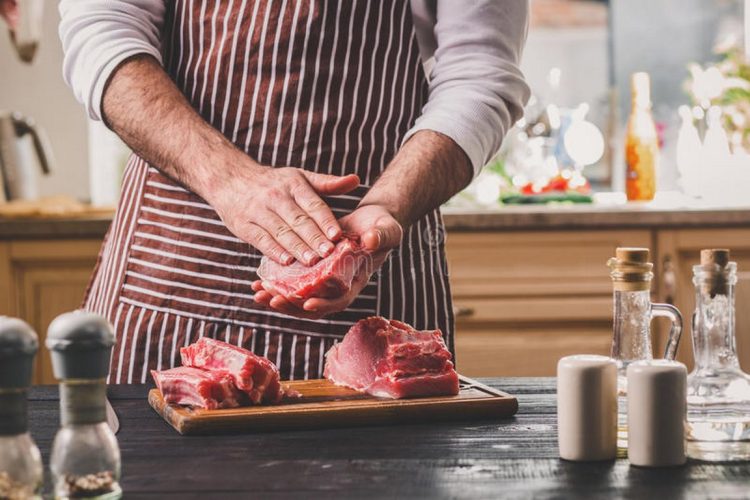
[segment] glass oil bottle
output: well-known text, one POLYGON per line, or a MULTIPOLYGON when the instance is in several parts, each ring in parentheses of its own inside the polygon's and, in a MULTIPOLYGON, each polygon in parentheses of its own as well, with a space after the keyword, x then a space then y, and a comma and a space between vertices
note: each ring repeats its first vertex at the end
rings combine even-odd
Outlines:
POLYGON ((750 377, 741 370, 737 355, 735 337, 735 286, 737 282, 737 264, 730 261, 730 251, 723 249, 701 250, 700 264, 693 267, 696 303, 692 324, 692 333, 695 367, 688 377, 688 397, 687 449, 689 457, 709 461, 750 460, 750 377))
POLYGON ((37 335, 28 324, 18 319, 0 316, 0 499, 39 499, 43 485, 43 466, 39 450, 28 432, 27 407, 27 391, 31 381, 34 356, 38 348, 37 335))
POLYGON ((653 265, 650 261, 648 248, 616 248, 616 256, 608 261, 613 285, 613 339, 611 357, 616 361, 618 369, 618 448, 627 448, 627 366, 633 362, 653 359, 650 325, 653 317, 668 317, 672 323, 664 358, 671 360, 675 357, 682 330, 682 317, 678 309, 671 305, 651 302, 651 284, 653 277, 653 265))
POLYGON ((61 315, 52 322, 48 330, 46 344, 51 352, 54 375, 60 381, 60 398, 61 426, 54 440, 50 460, 55 498, 64 500, 77 498, 100 499, 119 499, 123 495, 119 483, 121 462, 119 446, 112 431, 106 422, 106 381, 114 336, 112 328, 104 318, 95 314, 83 312, 74 312, 61 315))

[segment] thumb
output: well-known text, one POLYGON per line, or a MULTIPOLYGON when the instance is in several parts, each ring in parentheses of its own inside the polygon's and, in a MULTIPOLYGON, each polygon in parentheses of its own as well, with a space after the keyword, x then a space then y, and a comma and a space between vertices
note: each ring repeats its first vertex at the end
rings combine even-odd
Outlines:
POLYGON ((327 175, 302 170, 305 176, 310 184, 319 195, 334 195, 347 193, 358 187, 360 183, 359 177, 354 174, 343 176, 327 175))
POLYGON ((394 218, 389 215, 385 215, 378 218, 373 228, 366 231, 362 238, 365 248, 370 251, 374 251, 393 248, 400 245, 403 235, 403 231, 402 227, 394 218))

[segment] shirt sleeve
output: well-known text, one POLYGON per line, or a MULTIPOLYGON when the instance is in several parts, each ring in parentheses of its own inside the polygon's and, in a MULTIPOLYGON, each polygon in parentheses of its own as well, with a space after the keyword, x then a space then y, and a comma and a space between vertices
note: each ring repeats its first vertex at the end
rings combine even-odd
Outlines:
POLYGON ((104 89, 111 74, 118 65, 127 58, 140 53, 153 55, 161 64, 160 35, 165 9, 164 0, 61 0, 59 4, 61 19, 59 30, 64 52, 63 77, 72 89, 77 100, 83 104, 91 119, 102 120, 101 103, 104 89))
POLYGON ((408 132, 404 141, 420 130, 437 131, 453 139, 464 151, 470 160, 476 175, 497 152, 507 131, 522 116, 523 108, 529 97, 529 89, 519 68, 520 59, 528 27, 528 0, 437 0, 434 34, 437 46, 434 55, 434 61, 429 61, 424 65, 429 69, 429 97, 414 125, 408 132))

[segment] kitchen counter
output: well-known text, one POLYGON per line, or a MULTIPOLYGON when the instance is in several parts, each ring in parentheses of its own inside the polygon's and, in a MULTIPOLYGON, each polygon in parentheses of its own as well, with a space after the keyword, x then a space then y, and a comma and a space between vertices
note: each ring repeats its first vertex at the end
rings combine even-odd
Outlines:
MULTIPOLYGON (((614 206, 581 205, 529 206, 507 206, 494 209, 462 208, 446 207, 443 211, 446 227, 453 231, 549 230, 586 229, 647 228, 730 227, 750 227, 750 207, 668 207, 650 204, 630 204, 614 206)), ((102 238, 111 222, 112 216, 98 215, 90 217, 83 216, 72 218, 0 218, 0 240, 48 238, 102 238)))
MULTIPOLYGON (((750 474, 750 463, 720 465, 691 462, 684 467, 664 469, 641 469, 629 466, 628 461, 580 464, 557 459, 555 390, 553 378, 531 379, 506 378, 482 381, 517 395, 521 406, 517 417, 498 421, 466 422, 222 436, 180 436, 147 406, 147 386, 111 386, 109 396, 122 424, 118 437, 122 453, 123 469, 122 485, 126 498, 285 498, 554 498, 626 497, 630 498, 683 497, 745 498, 750 474)), ((57 389, 51 386, 33 387, 30 396, 31 431, 48 465, 51 442, 58 426, 57 389)), ((47 492, 50 480, 47 468, 47 492)))
POLYGON ((41 217, 25 218, 0 218, 0 240, 31 239, 58 239, 93 238, 102 239, 112 221, 113 215, 95 215, 97 216, 55 217, 45 218, 41 217))
POLYGON ((737 227, 750 227, 750 207, 682 206, 674 204, 634 203, 618 205, 578 204, 570 205, 520 205, 506 206, 496 209, 454 208, 450 207, 444 208, 443 213, 447 229, 473 231, 488 230, 542 230, 644 228, 737 227))

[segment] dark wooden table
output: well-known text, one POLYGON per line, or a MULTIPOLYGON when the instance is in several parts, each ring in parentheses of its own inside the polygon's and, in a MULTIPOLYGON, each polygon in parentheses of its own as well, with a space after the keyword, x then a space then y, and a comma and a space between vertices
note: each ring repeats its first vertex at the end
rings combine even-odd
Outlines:
MULTIPOLYGON (((205 437, 181 437, 152 411, 146 402, 147 386, 111 386, 109 396, 122 424, 118 438, 122 453, 124 498, 492 498, 596 498, 607 497, 639 498, 750 498, 750 464, 713 464, 691 463, 683 467, 659 470, 630 467, 626 459, 608 463, 569 463, 557 459, 556 408, 553 378, 509 378, 483 380, 491 385, 519 396, 520 410, 515 418, 497 421, 467 422, 205 437)), ((32 389, 30 407, 31 430, 47 462, 59 416, 56 387, 40 387, 32 389)))

